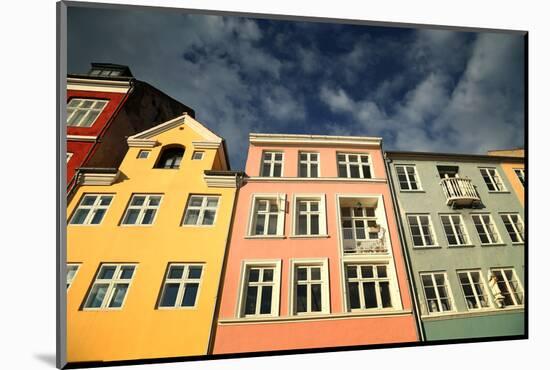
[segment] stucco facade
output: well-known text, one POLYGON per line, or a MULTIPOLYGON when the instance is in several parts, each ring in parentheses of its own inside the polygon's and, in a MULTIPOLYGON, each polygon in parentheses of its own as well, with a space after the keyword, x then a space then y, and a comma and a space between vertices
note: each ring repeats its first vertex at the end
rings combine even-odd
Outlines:
POLYGON ((517 158, 524 158, 524 149, 512 149, 510 150, 501 150, 489 151, 487 155, 503 157, 500 162, 503 171, 511 184, 513 189, 522 205, 525 205, 525 194, 524 189, 527 183, 526 180, 525 166, 524 161, 517 160, 517 158), (512 159, 507 157, 515 157, 512 159))
MULTIPOLYGON (((401 152, 387 152, 386 156, 402 232, 426 340, 453 339, 523 335, 525 331, 524 294, 523 285, 525 272, 524 268, 525 240, 523 223, 524 217, 523 207, 513 191, 514 187, 501 164, 503 157, 401 152)), ((507 158, 508 161, 518 162, 522 159, 507 158)))
MULTIPOLYGON (((380 139, 300 135, 251 134, 246 170, 247 177, 240 188, 230 242, 213 350, 214 354, 241 353, 391 343, 413 342, 418 340, 405 268, 380 145, 380 139), (343 221, 351 207, 354 215, 368 208, 369 224, 384 232, 368 234, 372 241, 360 236, 361 230, 353 228, 353 238, 344 240, 343 221), (360 156, 368 164, 355 179, 338 173, 338 158, 345 153, 352 162, 360 156), (355 282, 358 277, 364 278, 362 292, 357 293, 355 282), (376 279, 367 280, 373 268, 376 279), (360 245, 366 249, 354 248, 360 245)), ((352 221, 358 225, 366 218, 358 217, 352 221)))
POLYGON ((101 171, 85 171, 74 197, 68 204, 67 249, 68 268, 76 268, 76 273, 69 274, 67 296, 67 362, 95 362, 200 355, 206 355, 209 347, 220 280, 239 174, 229 171, 223 141, 187 114, 128 138, 129 149, 118 169, 101 171), (89 213, 78 211, 86 208, 86 196, 92 209, 89 213), (181 150, 172 157, 164 155, 174 148, 181 150), (98 196, 108 196, 100 202, 93 202, 98 196), (112 266, 111 271, 102 271, 103 266, 112 266))

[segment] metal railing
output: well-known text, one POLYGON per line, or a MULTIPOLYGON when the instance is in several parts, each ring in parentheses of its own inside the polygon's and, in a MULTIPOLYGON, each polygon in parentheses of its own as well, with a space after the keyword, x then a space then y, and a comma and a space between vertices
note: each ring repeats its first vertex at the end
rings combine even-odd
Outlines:
POLYGON ((465 205, 481 201, 475 187, 472 183, 471 179, 455 177, 453 178, 445 178, 440 181, 442 187, 447 201, 447 205, 456 204, 465 205))
POLYGON ((344 237, 343 244, 343 249, 345 254, 388 254, 388 249, 385 242, 385 229, 379 226, 378 237, 375 239, 358 240, 353 238, 353 231, 349 228, 342 228, 343 233, 344 237))

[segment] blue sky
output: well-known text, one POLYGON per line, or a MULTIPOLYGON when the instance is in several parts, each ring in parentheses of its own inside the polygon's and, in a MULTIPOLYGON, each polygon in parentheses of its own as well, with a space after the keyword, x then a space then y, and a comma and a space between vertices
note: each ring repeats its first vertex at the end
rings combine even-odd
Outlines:
POLYGON ((176 11, 68 8, 68 73, 87 73, 91 62, 127 64, 136 77, 153 85, 179 101, 194 108, 198 120, 226 139, 232 168, 244 169, 249 132, 278 133, 303 133, 335 135, 382 136, 386 150, 436 151, 464 153, 484 153, 488 150, 524 146, 524 41, 521 35, 347 25, 184 14, 176 11))

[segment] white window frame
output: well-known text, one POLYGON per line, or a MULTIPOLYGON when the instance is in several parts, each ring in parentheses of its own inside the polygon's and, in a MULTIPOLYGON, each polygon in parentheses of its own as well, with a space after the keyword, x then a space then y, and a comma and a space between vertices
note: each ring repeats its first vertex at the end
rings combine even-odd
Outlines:
POLYGON ((344 216, 342 211, 342 207, 339 201, 338 205, 340 217, 339 223, 340 221, 339 227, 342 233, 342 240, 348 240, 345 239, 343 221, 351 221, 351 228, 353 235, 353 240, 359 241, 375 240, 379 238, 375 238, 371 239, 368 230, 368 223, 374 221, 378 226, 383 227, 383 216, 377 215, 376 209, 380 206, 381 202, 377 207, 369 207, 365 206, 359 207, 343 207, 346 208, 350 208, 350 216, 344 216), (357 230, 356 221, 362 221, 364 226, 365 238, 357 238, 357 230), (355 208, 359 208, 363 209, 364 216, 355 216, 355 208), (368 216, 366 210, 369 208, 374 208, 374 216, 368 216))
POLYGON ((461 288, 462 294, 464 301, 466 307, 468 311, 480 311, 494 308, 492 307, 492 301, 487 284, 480 269, 473 269, 471 270, 457 270, 457 276, 458 282, 461 288), (470 308, 468 305, 468 301, 464 289, 464 285, 460 277, 460 274, 466 274, 468 278, 468 284, 473 292, 473 296, 479 308, 470 308), (472 273, 476 273, 479 274, 480 285, 482 289, 486 299, 487 305, 486 307, 482 307, 480 298, 478 293, 475 289, 475 284, 472 277, 472 273))
POLYGON ((84 310, 96 311, 101 310, 119 310, 123 309, 125 303, 132 285, 132 283, 136 274, 138 263, 101 263, 99 266, 93 281, 83 303, 82 308, 84 310), (108 284, 108 286, 100 307, 87 307, 87 304, 94 287, 97 284, 108 284), (128 287, 126 291, 120 307, 109 307, 115 291, 114 287, 118 284, 128 284, 128 287), (99 279, 99 273, 104 266, 115 266, 115 271, 112 279, 99 279), (122 267, 132 267, 134 268, 131 279, 121 279, 120 276, 122 267))
POLYGON ((426 248, 441 247, 438 243, 437 238, 433 224, 430 214, 408 214, 406 215, 413 248, 420 248, 418 249, 426 248), (421 233, 420 235, 422 239, 423 245, 419 246, 414 244, 414 235, 412 230, 412 226, 409 217, 415 217, 418 224, 419 224, 421 233), (423 226, 420 221, 420 217, 428 217, 428 227, 430 231, 433 244, 426 244, 426 236, 424 233, 423 226))
POLYGON ((267 150, 262 152, 260 168, 260 177, 284 177, 284 151, 279 151, 267 150), (275 164, 281 164, 281 172, 280 176, 274 176, 274 172, 275 164), (263 174, 263 168, 265 163, 269 163, 269 174, 263 174), (275 160, 276 154, 281 154, 281 160, 275 160), (270 154, 270 159, 265 160, 264 156, 267 154, 270 154))
MULTIPOLYGON (((245 319, 250 318, 275 317, 279 316, 280 293, 281 277, 281 259, 276 259, 274 260, 243 260, 241 266, 241 272, 240 276, 238 298, 236 312, 236 317, 245 319), (271 314, 244 314, 248 282, 248 271, 253 268, 273 268, 273 275, 271 305, 271 314)), ((258 290, 257 295, 260 299, 256 301, 256 312, 259 312, 259 307, 261 306, 261 297, 260 290, 258 290)))
POLYGON ((67 290, 71 287, 72 283, 74 280, 78 272, 80 267, 80 263, 67 263, 66 266, 66 270, 67 274, 66 278, 67 282, 67 290), (69 271, 71 270, 74 269, 74 273, 69 279, 69 271))
POLYGON ((141 227, 154 225, 156 219, 158 215, 163 198, 163 194, 155 193, 135 193, 131 195, 131 196, 124 213, 120 223, 121 226, 129 227, 136 226, 141 226, 141 227), (124 222, 128 213, 132 209, 138 209, 139 213, 137 217, 136 222, 132 224, 124 222), (149 224, 143 224, 142 222, 145 214, 148 209, 154 209, 155 211, 153 218, 149 224), (131 205, 133 199, 138 196, 144 196, 145 199, 142 206, 131 205), (154 206, 148 205, 149 201, 151 197, 160 197, 159 204, 154 206))
POLYGON ((455 247, 472 246, 470 238, 462 214, 456 213, 452 214, 440 214, 440 220, 448 247, 455 247), (460 223, 458 226, 463 235, 465 239, 465 243, 455 244, 451 244, 447 235, 445 228, 445 224, 443 220, 444 217, 449 217, 451 226, 456 240, 459 242, 457 231, 457 227, 452 220, 452 216, 458 216, 460 219, 460 223))
POLYGON ((298 151, 298 177, 305 178, 317 178, 321 177, 320 168, 321 170, 320 161, 320 152, 298 151), (317 165, 317 176, 311 176, 311 167, 313 164, 317 165), (300 167, 302 164, 306 164, 306 176, 301 176, 300 171, 300 167), (312 160, 311 157, 312 153, 317 156, 317 160, 312 160), (303 155, 307 155, 306 160, 302 160, 301 157, 303 155))
POLYGON ((525 169, 523 168, 515 168, 517 169, 513 169, 513 170, 523 187, 525 187, 525 169))
POLYGON ((177 263, 170 263, 168 264, 164 280, 161 289, 157 306, 157 309, 164 310, 197 309, 202 285, 202 279, 205 273, 205 263, 177 263), (179 284, 177 296, 176 297, 174 306, 161 306, 164 295, 166 284, 179 284), (186 306, 178 305, 178 303, 182 303, 183 299, 188 283, 195 283, 198 285, 194 303, 194 306, 186 306), (169 278, 169 274, 172 267, 183 267, 184 269, 181 278, 169 278), (189 267, 201 267, 201 274, 199 278, 189 278, 189 267))
POLYGON ((72 97, 67 103, 67 126, 72 127, 82 127, 87 128, 92 127, 105 108, 108 104, 109 100, 101 99, 95 99, 72 97), (69 125, 69 122, 74 115, 80 111, 84 111, 85 113, 79 121, 69 125), (97 112, 97 114, 93 120, 89 125, 84 126, 82 123, 86 119, 93 113, 97 112), (92 101, 92 106, 87 108, 83 108, 81 107, 83 103, 88 101, 92 101), (78 101, 78 105, 69 108, 69 104, 73 101, 78 101), (104 103, 99 109, 94 107, 99 103, 104 103), (70 114, 69 109, 74 109, 70 114))
POLYGON ((445 314, 451 312, 455 312, 456 310, 452 292, 446 271, 430 271, 426 272, 420 272, 420 282, 422 285, 422 293, 424 297, 424 302, 426 305, 426 313, 431 316, 445 314), (436 296, 436 302, 438 306, 439 311, 435 312, 430 312, 428 298, 426 294, 426 288, 423 281, 422 277, 426 275, 431 276, 432 282, 436 296), (441 297, 438 290, 434 274, 442 274, 444 278, 445 288, 448 296, 447 299, 450 305, 449 310, 442 310, 443 304, 442 306, 441 297))
POLYGON ((503 180, 498 171, 496 167, 479 167, 480 171, 485 184, 486 184, 489 193, 507 192, 507 189, 503 181, 503 180), (495 189, 495 190, 489 189, 489 184, 487 184, 486 177, 490 180, 490 182, 495 189), (489 172, 494 170, 494 176, 489 172), (483 175, 485 171, 486 176, 483 175), (502 189, 499 188, 501 185, 502 189))
POLYGON ((326 198, 325 194, 294 194, 293 199, 293 205, 292 232, 292 237, 327 237, 326 204, 326 198), (307 215, 315 214, 319 215, 319 234, 311 234, 310 230, 311 226, 310 217, 308 217, 307 232, 306 234, 298 234, 299 227, 298 229, 299 215, 303 212, 307 215), (318 211, 300 211, 298 203, 302 201, 317 201, 319 205, 318 211))
POLYGON ((283 237, 284 233, 286 206, 286 194, 282 193, 275 194, 271 193, 269 194, 253 194, 251 198, 250 211, 247 229, 248 231, 247 237, 254 238, 272 238, 283 237), (277 230, 276 234, 267 234, 269 218, 269 209, 267 213, 261 212, 267 215, 264 221, 264 234, 255 234, 256 218, 257 213, 256 210, 258 201, 273 201, 277 202, 278 211, 277 212, 277 230))
POLYGON ((473 224, 477 234, 480 244, 484 246, 494 245, 498 245, 503 243, 502 239, 497 227, 491 214, 489 213, 475 213, 471 215, 473 224), (489 238, 491 226, 492 224, 492 234, 495 234, 497 239, 496 241, 492 241, 488 243, 483 243, 480 235, 478 230, 477 230, 475 218, 478 217, 482 221, 481 225, 483 228, 485 233, 489 238), (489 216, 490 221, 490 225, 487 225, 483 219, 483 216, 489 216))
POLYGON ((202 160, 204 157, 204 151, 200 151, 196 150, 194 151, 193 151, 191 160, 202 160))
MULTIPOLYGON (((514 305, 508 305, 505 307, 523 307, 524 303, 518 303, 515 294, 517 294, 517 291, 512 290, 510 283, 506 276, 504 272, 506 270, 511 270, 513 275, 513 279, 517 282, 518 287, 521 292, 523 302, 525 301, 525 294, 524 289, 516 273, 514 268, 510 267, 500 267, 496 268, 491 268, 490 270, 493 275, 498 270, 504 278, 504 282, 507 288, 511 298, 514 302, 514 305)), ((502 295, 502 289, 501 292, 502 295)))
POLYGON ((74 209, 69 221, 69 225, 74 226, 96 226, 101 225, 104 219, 107 214, 109 208, 113 202, 115 194, 105 193, 84 193, 79 201, 78 206, 74 209), (87 215, 85 218, 83 223, 72 223, 79 209, 90 209, 87 215), (104 214, 99 223, 93 225, 91 222, 98 210, 105 210, 104 214), (92 205, 82 205, 83 202, 86 197, 91 197, 93 196, 97 197, 92 205), (101 205, 102 197, 111 197, 110 205, 101 205))
POLYGON ((519 213, 509 212, 511 213, 500 213, 500 218, 504 225, 504 227, 508 235, 508 236, 512 242, 512 244, 524 244, 525 242, 525 225, 519 213), (506 227, 506 221, 505 223, 504 218, 505 216, 508 220, 508 221, 512 226, 517 237, 519 237, 519 241, 513 241, 509 231, 506 227), (521 225, 522 231, 518 230, 518 228, 516 224, 512 222, 510 216, 515 216, 513 215, 517 216, 518 220, 521 225))
POLYGON ((337 166, 337 174, 339 178, 358 179, 370 179, 374 178, 374 170, 371 161, 371 153, 360 152, 362 153, 336 152, 337 166), (350 164, 357 164, 359 168, 359 177, 357 178, 351 177, 350 164), (340 177, 339 169, 340 165, 346 165, 346 177, 340 177), (370 171, 370 177, 365 177, 363 171, 363 167, 364 165, 368 166, 370 171), (358 156, 358 162, 350 162, 349 156, 358 156), (338 157, 342 155, 346 157, 344 161, 340 161, 338 157), (362 159, 363 156, 367 156, 367 162, 363 162, 362 159))
POLYGON ((356 260, 358 261, 348 261, 343 263, 343 274, 344 278, 345 306, 348 312, 364 312, 396 310, 401 308, 400 298, 395 290, 397 282, 391 266, 391 261, 356 260), (348 276, 348 266, 356 266, 357 277, 351 278, 351 282, 358 282, 358 288, 360 308, 352 308, 350 298, 350 290, 349 286, 350 280, 348 276), (374 282, 377 305, 378 307, 366 308, 366 300, 364 294, 364 290, 362 287, 362 282, 374 282), (381 295, 380 282, 388 282, 388 290, 390 295, 391 307, 383 307, 381 295), (373 266, 373 277, 371 278, 363 278, 361 266, 373 266), (377 266, 385 266, 386 270, 386 277, 380 278, 378 276, 377 266), (374 271, 377 272, 375 277, 374 271))
POLYGON ((405 192, 418 192, 423 190, 417 170, 416 165, 408 164, 396 164, 395 166, 396 178, 399 185, 400 191, 405 192), (398 168, 403 168, 403 169, 407 182, 408 189, 402 188, 400 179, 399 178, 398 168), (408 167, 413 168, 413 172, 414 172, 412 176, 415 177, 411 180, 410 175, 407 170, 408 167), (411 182, 414 181, 418 189, 412 189, 411 182))
POLYGON ((330 283, 328 265, 328 258, 318 259, 303 259, 299 258, 290 260, 289 299, 289 308, 288 312, 292 315, 297 316, 319 315, 330 314, 330 283), (297 269, 300 267, 319 267, 321 273, 319 281, 311 281, 309 278, 309 270, 308 273, 308 278, 306 282, 308 286, 308 303, 307 301, 308 311, 297 313, 297 269), (322 307, 321 311, 313 312, 310 310, 311 306, 310 291, 310 284, 318 282, 321 284, 321 303, 322 307))
POLYGON ((221 196, 217 195, 203 194, 191 194, 189 196, 183 219, 181 225, 185 227, 211 227, 215 226, 218 214, 218 210, 220 205, 221 200, 221 196), (199 212, 196 224, 186 224, 185 222, 187 215, 190 210, 198 210, 199 212), (209 225, 210 224, 203 224, 204 220, 204 215, 205 211, 214 211, 214 216, 213 223, 209 225), (192 198, 202 198, 201 205, 199 206, 192 206, 191 203, 192 198), (217 202, 215 207, 207 206, 208 198, 216 198, 217 202))
POLYGON ((149 150, 139 150, 138 154, 136 158, 139 159, 147 159, 149 156, 151 151, 149 150))

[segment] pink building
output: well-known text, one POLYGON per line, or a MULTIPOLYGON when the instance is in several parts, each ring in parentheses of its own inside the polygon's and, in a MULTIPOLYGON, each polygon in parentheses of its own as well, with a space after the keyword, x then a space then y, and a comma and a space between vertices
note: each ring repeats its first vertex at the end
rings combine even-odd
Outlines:
POLYGON ((240 190, 236 205, 233 229, 231 234, 213 349, 213 354, 300 349, 418 341, 403 257, 382 154, 380 138, 305 135, 251 134, 246 171, 248 176, 240 190))

